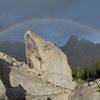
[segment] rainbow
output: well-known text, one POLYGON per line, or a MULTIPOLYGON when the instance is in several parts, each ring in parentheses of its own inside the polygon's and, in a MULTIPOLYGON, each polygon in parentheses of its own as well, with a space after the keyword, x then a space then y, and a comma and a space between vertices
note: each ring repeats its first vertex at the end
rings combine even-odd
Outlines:
POLYGON ((8 31, 14 28, 15 28, 20 25, 22 26, 23 25, 33 22, 38 23, 36 22, 41 22, 42 21, 43 22, 52 20, 53 22, 53 20, 56 21, 60 21, 61 20, 62 21, 69 22, 80 25, 87 28, 91 30, 93 30, 98 33, 100 33, 100 31, 94 28, 87 25, 83 24, 80 23, 69 19, 57 18, 37 18, 35 19, 31 19, 17 24, 15 24, 0 31, 0 33, 2 33, 6 31, 8 31))

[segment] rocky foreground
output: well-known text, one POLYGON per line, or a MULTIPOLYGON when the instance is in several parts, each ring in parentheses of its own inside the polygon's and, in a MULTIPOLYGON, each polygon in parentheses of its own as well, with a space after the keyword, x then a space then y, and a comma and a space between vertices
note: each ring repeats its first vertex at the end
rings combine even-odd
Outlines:
POLYGON ((30 31, 27 31, 25 35, 26 49, 27 64, 26 64, 23 62, 16 61, 14 58, 1 52, 0 53, 0 100, 100 100, 100 94, 95 91, 95 89, 89 86, 84 86, 86 85, 80 86, 76 86, 75 82, 72 81, 72 77, 71 70, 67 61, 67 58, 65 54, 58 48, 50 42, 46 41, 34 33, 30 31))

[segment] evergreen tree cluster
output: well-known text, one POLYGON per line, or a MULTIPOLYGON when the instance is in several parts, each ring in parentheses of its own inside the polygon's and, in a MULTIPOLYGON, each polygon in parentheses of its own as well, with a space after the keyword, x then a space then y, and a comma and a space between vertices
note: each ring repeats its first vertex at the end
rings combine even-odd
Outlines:
POLYGON ((89 65, 85 67, 77 66, 71 66, 72 71, 72 75, 74 79, 88 80, 93 81, 98 78, 100 78, 100 62, 97 62, 95 66, 91 66, 89 65))

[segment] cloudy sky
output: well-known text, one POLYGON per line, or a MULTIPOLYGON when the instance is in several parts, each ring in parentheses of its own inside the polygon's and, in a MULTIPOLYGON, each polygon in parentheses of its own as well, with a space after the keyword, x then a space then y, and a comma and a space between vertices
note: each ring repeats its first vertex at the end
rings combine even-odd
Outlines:
POLYGON ((29 20, 37 18, 41 19, 42 18, 58 18, 70 20, 86 25, 93 28, 99 32, 100 30, 100 0, 0 0, 0 31, 1 31, 7 28, 7 27, 14 26, 12 25, 16 24, 29 20))

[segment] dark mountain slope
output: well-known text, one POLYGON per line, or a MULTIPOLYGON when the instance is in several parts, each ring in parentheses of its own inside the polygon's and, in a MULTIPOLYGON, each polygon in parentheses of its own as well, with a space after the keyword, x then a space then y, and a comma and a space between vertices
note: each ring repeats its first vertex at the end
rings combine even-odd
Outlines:
MULTIPOLYGON (((79 40, 76 36, 71 36, 69 40, 65 46, 61 47, 62 51, 66 54, 67 54, 69 64, 71 65, 78 66, 83 66, 92 65, 96 64, 96 62, 100 61, 100 44, 96 44, 87 40, 81 39, 83 40, 79 40)), ((0 51, 10 55, 20 61, 26 61, 25 50, 25 45, 22 43, 18 42, 14 43, 6 41, 0 44, 0 51)))
POLYGON ((25 50, 25 45, 24 44, 19 42, 13 43, 8 41, 4 41, 4 42, 0 44, 0 51, 10 55, 11 56, 15 58, 20 61, 26 61, 25 50))
POLYGON ((100 44, 96 44, 90 41, 82 39, 83 40, 79 40, 76 36, 71 36, 69 40, 65 46, 61 47, 62 51, 67 54, 69 63, 70 65, 79 66, 93 65, 97 62, 100 61, 100 44))

